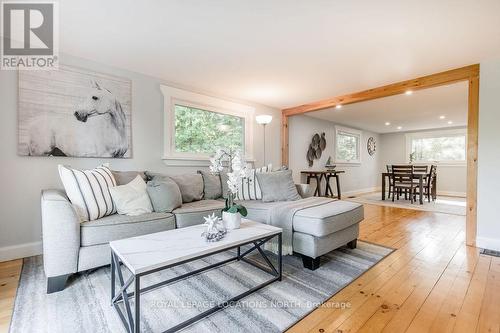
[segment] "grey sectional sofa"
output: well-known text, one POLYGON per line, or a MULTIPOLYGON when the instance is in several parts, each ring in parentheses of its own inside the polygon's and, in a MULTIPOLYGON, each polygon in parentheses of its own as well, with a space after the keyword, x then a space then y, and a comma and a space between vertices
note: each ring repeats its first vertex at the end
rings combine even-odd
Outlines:
MULTIPOLYGON (((110 264, 110 252, 108 243, 114 240, 190 226, 202 223, 204 216, 214 213, 220 216, 224 204, 223 200, 202 200, 185 203, 171 212, 143 214, 139 216, 113 215, 96 220, 80 223, 75 211, 63 190, 42 190, 41 200, 44 268, 47 279, 47 293, 64 290, 68 275, 110 264)), ((363 206, 356 203, 338 201, 321 209, 314 207, 301 210, 293 218, 293 251, 301 255, 305 268, 314 269, 319 268, 320 256, 346 244, 351 247, 355 247, 359 232, 359 223, 363 218, 363 206)), ((248 208, 248 218, 265 224, 270 209, 281 203, 277 202, 265 203, 257 200, 240 202, 248 208)), ((308 186, 298 185, 298 192, 303 197, 312 196, 312 191, 308 186)))

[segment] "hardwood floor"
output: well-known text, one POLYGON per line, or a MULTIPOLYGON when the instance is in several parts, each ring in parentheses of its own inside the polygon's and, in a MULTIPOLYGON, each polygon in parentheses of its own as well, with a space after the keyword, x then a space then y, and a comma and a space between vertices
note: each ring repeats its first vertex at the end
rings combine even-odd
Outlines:
MULTIPOLYGON (((477 248, 465 246, 465 217, 388 207, 365 205, 365 219, 361 225, 361 239, 398 249, 385 259, 338 293, 322 306, 291 328, 289 332, 411 332, 500 332, 500 258, 480 255, 477 248)), ((22 263, 18 260, 0 263, 0 332, 7 332, 22 263)))
POLYGON ((459 216, 387 207, 365 205, 365 219, 361 225, 361 239, 398 249, 381 262, 334 296, 322 306, 291 328, 289 332, 442 332, 500 332, 500 258, 480 255, 478 248, 465 246, 465 217, 459 216), (347 304, 344 308, 337 306, 342 303, 347 304))
POLYGON ((8 332, 17 288, 22 266, 22 260, 19 259, 0 263, 0 332, 8 332))

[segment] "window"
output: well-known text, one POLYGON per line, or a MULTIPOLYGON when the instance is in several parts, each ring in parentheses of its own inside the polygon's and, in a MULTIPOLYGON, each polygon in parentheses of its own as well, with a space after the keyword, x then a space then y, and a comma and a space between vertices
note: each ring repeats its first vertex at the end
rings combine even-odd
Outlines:
POLYGON ((335 155, 337 163, 361 163, 360 154, 360 150, 361 132, 356 130, 342 127, 336 127, 335 143, 335 155))
POLYGON ((164 97, 164 140, 163 159, 166 164, 176 166, 208 166, 210 157, 218 148, 225 147, 241 150, 247 161, 253 161, 253 129, 255 109, 253 107, 222 99, 168 86, 159 85, 164 97))
POLYGON ((413 162, 422 162, 455 163, 465 163, 466 159, 466 135, 465 130, 453 130, 451 131, 445 131, 421 133, 416 133, 408 134, 407 139, 407 147, 408 159, 412 153, 413 162))
POLYGON ((222 147, 236 149, 244 151, 244 144, 245 138, 244 134, 245 122, 244 118, 210 111, 198 108, 177 104, 174 105, 175 121, 175 133, 174 142, 175 151, 180 153, 207 154, 213 154, 217 149, 222 147))

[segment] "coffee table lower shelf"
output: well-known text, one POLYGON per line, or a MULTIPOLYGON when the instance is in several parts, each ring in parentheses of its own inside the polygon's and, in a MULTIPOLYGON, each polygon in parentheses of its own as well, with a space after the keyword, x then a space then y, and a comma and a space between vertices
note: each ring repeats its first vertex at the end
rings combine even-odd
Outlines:
POLYGON ((227 307, 231 304, 276 281, 281 281, 282 277, 282 233, 256 240, 251 241, 217 251, 205 254, 169 265, 157 268, 143 273, 133 275, 125 282, 120 266, 127 267, 121 264, 119 256, 111 249, 111 304, 115 309, 124 325, 127 332, 132 333, 140 332, 140 294, 175 282, 201 273, 212 268, 234 261, 242 261, 268 273, 274 277, 226 301, 219 303, 213 307, 204 311, 199 314, 168 329, 163 332, 175 332, 190 325, 207 316, 227 307), (140 284, 141 277, 150 274, 222 252, 237 248, 237 255, 233 257, 207 266, 179 276, 148 286, 141 289, 140 284), (278 237, 278 268, 273 265, 262 248, 263 245, 275 237, 278 237), (265 261, 267 265, 267 268, 244 257, 256 250, 257 250, 265 261), (241 254, 241 247, 250 244, 254 245, 250 248, 241 254), (134 298, 134 314, 133 316, 130 301, 131 296, 134 298), (134 291, 128 293, 127 289, 134 284, 134 291), (116 278, 118 278, 119 290, 116 292, 116 278), (120 303, 123 303, 124 311, 120 308, 120 303))

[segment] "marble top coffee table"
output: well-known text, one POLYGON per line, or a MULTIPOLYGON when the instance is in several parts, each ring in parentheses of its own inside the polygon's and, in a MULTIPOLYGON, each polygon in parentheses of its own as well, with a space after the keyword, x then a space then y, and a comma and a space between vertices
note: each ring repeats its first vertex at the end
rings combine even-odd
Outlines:
POLYGON ((129 333, 140 332, 140 294, 197 274, 206 270, 234 261, 243 261, 268 273, 273 277, 269 280, 211 308, 167 330, 166 332, 173 332, 181 329, 229 305, 275 281, 280 281, 282 277, 282 229, 252 221, 243 219, 240 229, 229 231, 223 239, 217 242, 206 242, 201 233, 205 230, 205 226, 199 225, 140 236, 110 242, 111 252, 111 302, 129 333), (237 248, 236 256, 173 278, 149 286, 141 287, 140 277, 225 251, 237 248), (278 263, 276 268, 271 262, 267 255, 262 249, 262 245, 274 238, 277 238, 279 252, 277 258, 278 263), (244 257, 256 249, 266 262, 267 268, 244 257), (125 282, 120 263, 131 272, 130 278, 125 282), (133 316, 129 300, 134 297, 134 314, 133 316), (252 244, 250 248, 241 253, 241 246, 252 244), (133 284, 135 290, 129 293, 127 289, 133 284), (119 282, 119 290, 116 291, 116 278, 119 282))

